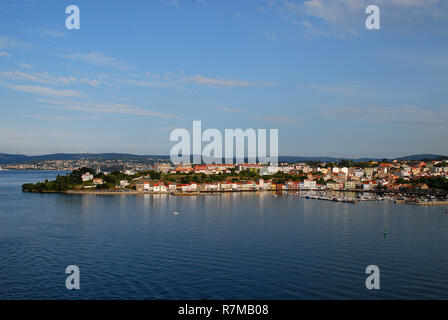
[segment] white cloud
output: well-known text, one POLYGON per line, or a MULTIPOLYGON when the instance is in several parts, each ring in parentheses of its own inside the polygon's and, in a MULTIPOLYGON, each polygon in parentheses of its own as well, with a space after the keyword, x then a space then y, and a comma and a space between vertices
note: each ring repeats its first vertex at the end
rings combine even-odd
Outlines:
MULTIPOLYGON (((86 84, 95 87, 103 83, 104 83, 104 76, 98 76, 98 79, 90 79, 86 77, 80 78, 73 76, 60 76, 50 75, 47 71, 40 72, 28 73, 16 70, 14 71, 4 71, 0 70, 0 78, 6 78, 10 80, 17 81, 29 81, 43 84, 56 86, 65 85, 70 85, 78 83, 86 84)), ((19 66, 25 69, 30 69, 34 67, 26 64, 20 64, 19 66)))
POLYGON ((0 57, 6 57, 10 58, 12 55, 7 52, 1 51, 0 53, 0 57))
POLYGON ((25 115, 21 115, 24 117, 38 119, 42 120, 57 121, 68 121, 81 120, 98 119, 98 116, 71 116, 51 115, 47 115, 31 114, 27 114, 25 115))
POLYGON ((322 93, 339 95, 344 96, 350 97, 357 96, 361 94, 362 94, 362 89, 351 86, 345 85, 347 86, 334 86, 316 85, 312 85, 311 88, 322 93))
POLYGON ((238 113, 242 111, 239 109, 224 107, 218 107, 219 110, 225 112, 227 112, 238 113))
POLYGON ((17 91, 26 92, 44 96, 48 96, 69 97, 83 97, 84 95, 82 92, 73 90, 62 90, 45 87, 37 86, 12 85, 11 84, 10 88, 17 91))
POLYGON ((118 59, 111 57, 104 53, 100 52, 94 52, 85 54, 81 53, 76 53, 60 55, 59 56, 72 60, 78 60, 90 64, 98 66, 103 67, 111 68, 119 70, 129 70, 132 68, 128 64, 118 59))
POLYGON ((18 65, 20 68, 30 70, 34 68, 35 67, 29 64, 23 63, 19 63, 18 65))
POLYGON ((200 4, 205 2, 208 0, 188 0, 188 2, 185 0, 166 0, 167 5, 174 8, 181 11, 186 4, 192 5, 190 4, 200 4), (180 4, 183 3, 182 5, 180 4))
POLYGON ((178 0, 168 0, 168 5, 171 7, 173 7, 179 10, 183 9, 182 8, 180 5, 178 0))
POLYGON ((175 87, 177 86, 175 82, 173 81, 147 81, 141 80, 126 79, 119 81, 126 84, 140 87, 157 88, 164 88, 175 87))
POLYGON ((267 117, 259 117, 255 118, 255 120, 269 122, 283 124, 298 124, 304 121, 300 118, 296 118, 285 116, 269 116, 267 117))
POLYGON ((52 99, 38 99, 39 102, 47 104, 49 108, 57 109, 72 110, 88 112, 101 113, 122 114, 142 116, 151 116, 155 117, 173 119, 177 119, 178 116, 134 106, 132 105, 116 103, 100 102, 90 99, 75 99, 77 100, 69 99, 60 99, 56 100, 52 99))
POLYGON ((118 81, 125 84, 141 87, 154 88, 181 88, 182 84, 186 84, 190 83, 208 86, 235 87, 247 87, 260 85, 261 86, 273 86, 273 83, 262 81, 252 82, 235 79, 225 79, 206 77, 201 75, 187 76, 182 76, 184 71, 181 71, 176 74, 170 74, 160 75, 156 73, 147 72, 144 78, 150 78, 150 81, 137 79, 139 75, 131 75, 134 79, 119 79, 118 81))
POLYGON ((15 38, 0 36, 0 49, 14 48, 23 47, 30 47, 31 45, 25 42, 20 41, 15 39, 15 38))
POLYGON ((257 84, 256 83, 245 81, 239 80, 223 79, 207 78, 200 75, 196 75, 188 78, 182 78, 181 81, 185 83, 193 83, 205 85, 219 86, 236 87, 241 87, 254 86, 257 84))
POLYGON ((306 31, 308 35, 330 35, 339 36, 356 35, 365 30, 364 23, 366 17, 365 8, 369 5, 376 5, 380 6, 382 20, 388 23, 389 31, 393 25, 402 27, 404 20, 407 24, 418 18, 426 20, 430 24, 435 23, 434 18, 439 17, 448 17, 448 6, 446 1, 440 0, 312 0, 300 1, 288 0, 284 2, 284 9, 290 16, 295 17, 291 21, 296 24, 301 24, 306 31), (302 23, 297 22, 297 16, 302 23))
POLYGON ((272 40, 276 40, 277 38, 278 37, 274 34, 268 32, 264 32, 264 35, 268 38, 272 40))
POLYGON ((164 118, 175 119, 179 118, 178 116, 135 106, 126 104, 110 102, 102 102, 94 100, 83 93, 84 92, 73 90, 61 90, 47 87, 35 86, 11 85, 7 87, 17 91, 29 93, 45 97, 45 98, 36 99, 36 101, 46 104, 48 108, 101 113, 124 114, 130 115, 149 116, 164 118))
POLYGON ((100 83, 99 81, 95 79, 91 80, 87 78, 83 78, 79 79, 79 82, 82 83, 87 84, 91 86, 95 87, 101 84, 100 83))
POLYGON ((51 29, 41 29, 43 30, 39 30, 38 33, 39 35, 45 37, 62 38, 66 36, 67 34, 67 33, 61 30, 51 29))
POLYGON ((49 74, 45 72, 32 74, 24 72, 18 71, 4 71, 0 70, 0 78, 7 78, 11 80, 15 80, 28 81, 35 82, 43 84, 55 84, 55 82, 49 74))

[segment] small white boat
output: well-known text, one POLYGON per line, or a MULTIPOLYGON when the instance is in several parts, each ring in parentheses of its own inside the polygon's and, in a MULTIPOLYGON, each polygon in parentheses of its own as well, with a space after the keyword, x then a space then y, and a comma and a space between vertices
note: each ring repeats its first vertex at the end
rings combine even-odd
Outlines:
POLYGON ((173 215, 178 215, 180 213, 176 211, 175 212, 174 210, 173 215))

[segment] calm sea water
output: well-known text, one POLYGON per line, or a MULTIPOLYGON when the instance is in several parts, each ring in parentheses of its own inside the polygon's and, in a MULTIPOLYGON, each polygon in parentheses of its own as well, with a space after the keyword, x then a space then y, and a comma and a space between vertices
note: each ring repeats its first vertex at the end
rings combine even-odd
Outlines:
POLYGON ((371 202, 352 204, 303 199, 286 195, 275 197, 269 194, 226 194, 222 196, 178 197, 162 195, 154 196, 106 196, 39 194, 21 193, 21 183, 55 178, 57 172, 3 171, 0 175, 0 299, 279 299, 403 299, 407 298, 448 299, 448 215, 444 214, 446 207, 421 207, 383 202, 371 202), (81 273, 81 289, 68 291, 65 287, 65 267, 73 264, 79 266, 81 273), (381 269, 381 289, 369 291, 365 287, 365 268, 373 263, 381 269), (382 236, 386 227, 387 237, 382 236))

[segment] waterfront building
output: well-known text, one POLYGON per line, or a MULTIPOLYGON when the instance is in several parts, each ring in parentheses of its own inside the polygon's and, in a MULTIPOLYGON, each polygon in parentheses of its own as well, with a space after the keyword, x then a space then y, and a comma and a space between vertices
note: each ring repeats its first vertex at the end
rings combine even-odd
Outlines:
POLYGON ((151 188, 150 183, 149 181, 140 181, 136 183, 136 190, 139 191, 150 191, 151 188))
POLYGON ((226 182, 221 182, 220 185, 220 191, 232 191, 233 189, 233 183, 228 181, 226 182))
POLYGON ((168 189, 167 188, 163 183, 155 183, 154 185, 153 183, 152 190, 154 192, 167 192, 168 189))
POLYGON ((307 179, 306 178, 303 182, 303 188, 306 189, 316 189, 316 181, 307 179))
POLYGON ((339 190, 343 188, 343 184, 342 183, 334 182, 335 183, 331 182, 333 183, 329 183, 325 186, 327 186, 327 189, 334 190, 339 190))
POLYGON ((92 180, 94 176, 90 173, 88 172, 84 174, 81 177, 83 182, 86 182, 92 180))
POLYGON ((98 185, 102 185, 103 183, 103 179, 101 178, 94 178, 93 180, 93 184, 98 185))
POLYGON ((347 181, 345 182, 344 183, 344 188, 347 189, 356 189, 356 182, 354 181, 347 181))
POLYGON ((120 182, 120 186, 125 187, 129 185, 129 182, 126 180, 121 180, 120 182))
POLYGON ((370 182, 364 182, 363 185, 363 190, 371 190, 372 188, 372 183, 370 182))
POLYGON ((183 192, 191 192, 192 190, 191 185, 189 184, 181 184, 177 185, 177 190, 183 192))

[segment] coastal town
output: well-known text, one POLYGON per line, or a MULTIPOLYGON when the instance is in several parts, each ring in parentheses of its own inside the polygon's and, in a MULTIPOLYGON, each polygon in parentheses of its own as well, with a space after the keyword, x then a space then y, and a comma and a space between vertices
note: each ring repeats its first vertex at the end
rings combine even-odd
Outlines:
MULTIPOLYGON (((109 172, 101 170, 100 165, 96 169, 85 167, 79 168, 72 172, 72 179, 68 181, 61 181, 50 186, 44 184, 24 185, 24 191, 55 191, 85 193, 93 192, 100 193, 166 193, 180 195, 209 194, 226 192, 271 191, 315 191, 303 197, 309 197, 326 200, 334 200, 334 196, 328 196, 328 192, 360 192, 382 198, 386 195, 393 195, 394 201, 435 202, 447 201, 448 183, 448 160, 414 161, 354 162, 349 160, 344 160, 337 163, 281 163, 273 165, 265 164, 206 164, 198 165, 186 164, 174 165, 170 163, 155 163, 152 167, 141 170, 135 168, 109 172)), ((341 201, 352 202, 363 199, 358 196, 338 196, 341 201)))
POLYGON ((151 169, 156 159, 137 160, 133 159, 102 159, 95 157, 90 158, 86 156, 86 158, 67 160, 60 160, 31 161, 23 163, 11 163, 0 165, 0 170, 43 170, 66 171, 72 171, 78 168, 84 167, 99 168, 97 167, 106 168, 107 170, 116 169, 129 168, 138 171, 151 169))

